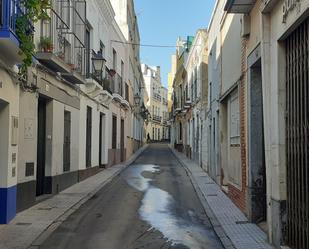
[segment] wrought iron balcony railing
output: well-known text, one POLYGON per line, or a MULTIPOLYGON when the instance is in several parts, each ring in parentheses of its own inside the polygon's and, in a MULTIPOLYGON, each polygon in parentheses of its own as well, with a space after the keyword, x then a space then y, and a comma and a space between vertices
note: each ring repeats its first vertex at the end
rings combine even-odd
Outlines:
MULTIPOLYGON (((16 39, 17 42, 18 40, 16 33, 16 21, 18 17, 23 16, 26 12, 26 11, 25 7, 21 4, 19 0, 0 0, 0 37, 4 36, 8 37, 7 31, 8 32, 10 32, 16 39)), ((29 25, 29 35, 32 35, 34 28, 32 24, 29 19, 28 27, 29 25)))
POLYGON ((161 116, 153 115, 152 118, 153 121, 161 123, 162 119, 162 117, 161 116))
POLYGON ((77 72, 82 76, 86 76, 86 60, 88 51, 86 51, 85 44, 86 16, 86 2, 80 0, 71 2, 67 0, 53 0, 51 10, 49 11, 50 19, 43 21, 41 31, 41 41, 39 45, 39 50, 44 53, 52 53, 64 62, 70 68, 72 72, 77 72), (47 44, 42 44, 42 40, 47 40, 47 44))
POLYGON ((153 99, 157 101, 161 102, 162 98, 159 94, 155 93, 153 93, 153 99))

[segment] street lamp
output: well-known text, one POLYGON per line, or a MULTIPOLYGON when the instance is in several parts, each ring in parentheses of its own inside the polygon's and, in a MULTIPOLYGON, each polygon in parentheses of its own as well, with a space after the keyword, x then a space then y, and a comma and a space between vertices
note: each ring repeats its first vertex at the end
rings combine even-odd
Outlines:
POLYGON ((146 111, 146 109, 143 105, 141 108, 141 113, 145 113, 146 111))
POLYGON ((103 68, 104 70, 106 61, 103 56, 101 51, 96 52, 98 53, 93 53, 93 55, 91 59, 92 60, 92 64, 94 71, 94 73, 96 77, 99 76, 99 80, 102 80, 103 68))
POLYGON ((140 104, 141 98, 137 92, 134 97, 135 106, 138 107, 140 104))

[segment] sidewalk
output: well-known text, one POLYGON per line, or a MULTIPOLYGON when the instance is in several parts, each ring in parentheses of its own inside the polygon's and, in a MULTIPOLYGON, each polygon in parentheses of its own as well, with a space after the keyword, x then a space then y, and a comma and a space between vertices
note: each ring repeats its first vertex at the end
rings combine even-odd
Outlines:
POLYGON ((267 243, 267 235, 256 225, 252 223, 249 223, 246 217, 223 192, 219 186, 210 178, 206 172, 195 163, 183 154, 172 148, 171 149, 175 156, 184 167, 186 170, 203 205, 208 216, 217 234, 220 238, 225 248, 230 249, 234 248, 239 249, 273 249, 273 247, 267 243))
POLYGON ((20 213, 18 213, 14 220, 8 225, 0 225, 0 249, 17 249, 36 248, 68 217, 93 196, 105 185, 109 183, 114 177, 118 175, 129 165, 134 162, 137 158, 147 147, 146 145, 136 152, 129 160, 122 164, 106 169, 95 175, 81 182, 76 184, 54 196, 20 213))

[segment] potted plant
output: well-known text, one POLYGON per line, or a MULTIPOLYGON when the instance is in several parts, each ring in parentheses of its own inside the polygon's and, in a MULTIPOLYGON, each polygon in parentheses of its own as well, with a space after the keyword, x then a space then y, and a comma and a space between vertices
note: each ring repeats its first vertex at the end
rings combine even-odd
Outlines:
POLYGON ((45 52, 52 52, 53 50, 53 46, 52 41, 50 37, 41 37, 40 39, 40 43, 39 45, 41 49, 45 52))
POLYGON ((71 63, 68 63, 68 67, 69 66, 71 70, 75 70, 76 68, 75 64, 71 63))

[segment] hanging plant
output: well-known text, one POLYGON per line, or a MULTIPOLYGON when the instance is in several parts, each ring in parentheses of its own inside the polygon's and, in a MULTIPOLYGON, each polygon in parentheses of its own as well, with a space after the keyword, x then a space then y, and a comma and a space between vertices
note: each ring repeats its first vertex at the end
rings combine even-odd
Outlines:
POLYGON ((47 11, 51 6, 50 0, 20 0, 20 5, 25 9, 25 13, 17 16, 16 21, 16 34, 20 42, 20 48, 24 56, 23 62, 20 68, 20 75, 25 76, 27 72, 27 68, 32 65, 32 58, 34 54, 35 50, 35 46, 33 41, 33 37, 34 31, 33 24, 37 22, 37 21, 49 19, 47 11))

